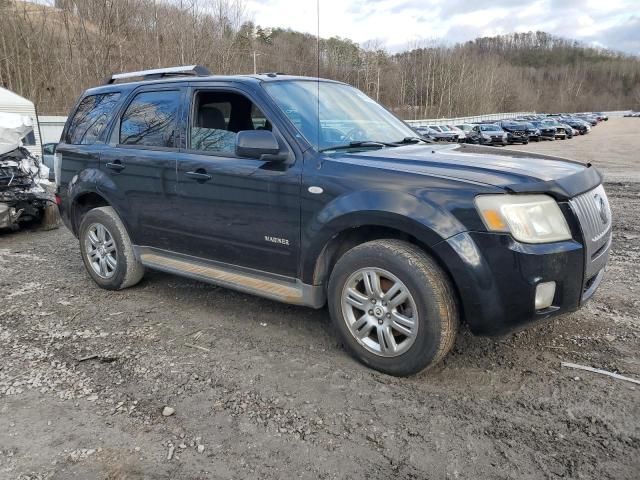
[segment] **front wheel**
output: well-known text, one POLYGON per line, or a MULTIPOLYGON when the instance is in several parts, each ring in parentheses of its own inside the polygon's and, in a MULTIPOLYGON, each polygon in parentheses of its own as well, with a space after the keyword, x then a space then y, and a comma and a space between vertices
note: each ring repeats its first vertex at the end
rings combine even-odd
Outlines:
POLYGON ((331 275, 328 288, 329 307, 333 324, 345 346, 352 355, 366 365, 385 373, 398 376, 411 375, 436 364, 444 358, 454 344, 459 321, 454 293, 446 274, 424 251, 407 242, 396 240, 376 240, 358 246, 350 250, 339 259, 331 275))

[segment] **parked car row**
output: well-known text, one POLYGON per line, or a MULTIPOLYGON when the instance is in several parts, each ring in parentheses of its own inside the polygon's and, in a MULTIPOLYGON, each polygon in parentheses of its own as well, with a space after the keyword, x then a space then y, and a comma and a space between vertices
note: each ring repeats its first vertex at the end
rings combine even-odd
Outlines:
POLYGON ((531 141, 571 139, 575 136, 584 135, 590 132, 591 128, 601 122, 609 119, 604 113, 577 113, 571 114, 565 113, 528 115, 511 119, 489 120, 474 124, 426 125, 414 127, 415 131, 423 137, 440 142, 450 142, 494 145, 527 144, 531 141))
POLYGON ((640 118, 640 112, 636 112, 632 111, 631 112, 624 115, 624 117, 635 117, 640 118))

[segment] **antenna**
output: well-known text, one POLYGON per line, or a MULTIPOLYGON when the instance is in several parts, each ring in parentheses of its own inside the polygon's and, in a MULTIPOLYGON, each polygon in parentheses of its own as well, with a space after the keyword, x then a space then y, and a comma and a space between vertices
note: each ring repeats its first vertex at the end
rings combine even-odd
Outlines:
POLYGON ((318 149, 320 149, 320 108, 320 0, 316 0, 317 20, 317 81, 317 142, 316 144, 318 149))

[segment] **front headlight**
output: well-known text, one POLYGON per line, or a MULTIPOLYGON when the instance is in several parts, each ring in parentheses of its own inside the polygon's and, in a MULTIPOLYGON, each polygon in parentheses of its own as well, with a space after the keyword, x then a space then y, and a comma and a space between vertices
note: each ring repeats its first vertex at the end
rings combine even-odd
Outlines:
POLYGON ((572 239, 571 233, 564 217, 556 201, 550 196, 541 194, 529 195, 518 195, 503 194, 499 195, 482 195, 475 198, 476 207, 485 225, 489 231, 510 233, 516 240, 526 243, 546 243, 572 239))
POLYGON ((491 139, 490 135, 486 134, 482 134, 482 136, 485 140, 489 140, 491 139))

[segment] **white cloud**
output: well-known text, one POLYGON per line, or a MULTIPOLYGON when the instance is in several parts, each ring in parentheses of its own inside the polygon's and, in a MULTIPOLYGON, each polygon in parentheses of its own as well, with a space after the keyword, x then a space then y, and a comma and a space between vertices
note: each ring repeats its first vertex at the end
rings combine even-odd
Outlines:
MULTIPOLYGON (((634 47, 640 43, 640 31, 634 31, 627 28, 625 40, 621 43, 616 30, 640 16, 640 0, 492 0, 488 2, 480 2, 476 0, 320 0, 320 36, 325 37, 337 36, 348 38, 361 44, 369 40, 378 40, 390 50, 397 50, 417 41, 434 40, 450 43, 469 40, 479 36, 539 30, 640 55, 640 51, 634 47)), ((256 24, 266 27, 281 27, 316 34, 318 21, 316 0, 247 0, 247 9, 256 24)))

